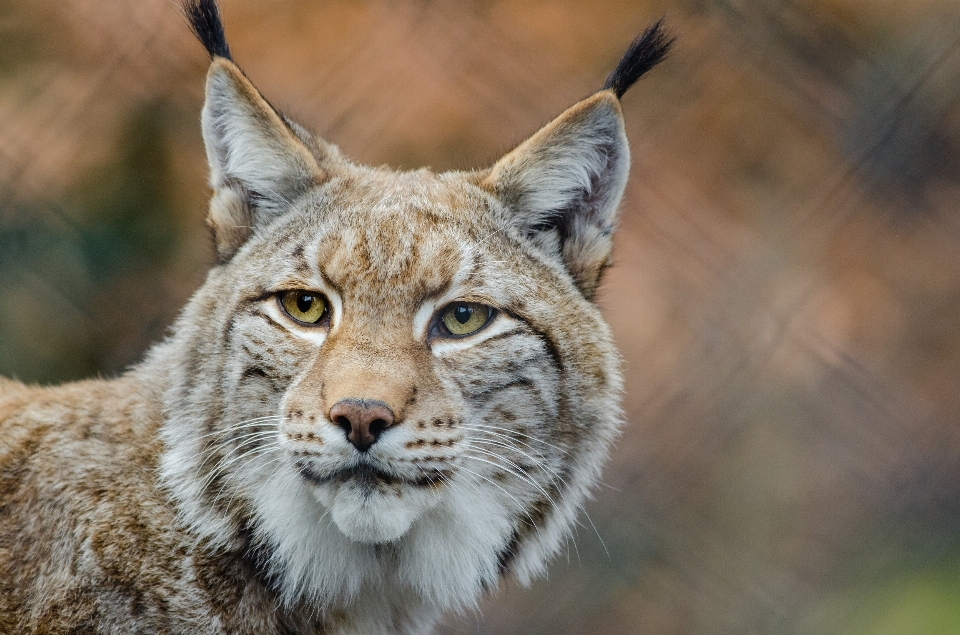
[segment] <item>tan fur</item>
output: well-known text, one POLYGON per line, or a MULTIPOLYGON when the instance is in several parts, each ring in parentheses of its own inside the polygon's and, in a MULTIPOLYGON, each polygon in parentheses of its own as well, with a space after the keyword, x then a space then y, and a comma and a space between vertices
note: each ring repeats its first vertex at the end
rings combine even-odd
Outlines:
POLYGON ((486 172, 397 172, 354 165, 331 146, 278 115, 231 62, 218 57, 210 68, 203 122, 214 191, 209 218, 221 260, 185 308, 168 338, 149 353, 145 362, 121 377, 39 389, 0 379, 0 633, 306 633, 347 634, 427 633, 442 611, 467 606, 506 575, 528 583, 562 545, 620 425, 618 359, 607 328, 591 299, 610 254, 610 238, 629 163, 621 112, 614 94, 606 90, 579 103, 486 172), (367 451, 354 448, 329 412, 342 399, 379 400, 396 420, 367 451), (452 302, 481 303, 493 310, 489 325, 462 339, 443 334, 437 319, 452 302), (308 290, 327 299, 331 317, 319 326, 302 325, 285 313, 278 299, 289 290, 308 290))
MULTIPOLYGON (((175 511, 156 482, 160 446, 155 435, 162 419, 159 397, 133 373, 119 380, 82 382, 54 388, 31 388, 4 380, 0 387, 0 547, 0 633, 224 633, 278 633, 285 621, 301 626, 300 621, 275 610, 276 599, 239 560, 209 556, 178 528, 175 511)), ((325 632, 319 627, 296 632, 325 632)))

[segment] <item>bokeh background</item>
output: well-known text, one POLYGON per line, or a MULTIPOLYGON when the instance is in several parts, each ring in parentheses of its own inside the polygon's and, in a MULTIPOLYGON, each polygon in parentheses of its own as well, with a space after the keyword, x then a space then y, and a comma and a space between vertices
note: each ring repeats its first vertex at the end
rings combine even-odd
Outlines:
MULTIPOLYGON (((224 17, 235 58, 269 99, 364 163, 441 169, 483 167, 569 105, 597 89, 637 30, 664 14, 679 40, 670 57, 623 99, 634 161, 611 271, 599 299, 624 354, 628 423, 580 528, 545 580, 526 590, 511 585, 440 628, 441 634, 693 634, 957 635, 960 631, 960 5, 954 0, 368 0, 222 0, 224 17)), ((206 59, 170 0, 0 0, 0 373, 40 384, 121 372, 162 335, 213 259, 205 228, 206 168, 198 126, 206 59)))

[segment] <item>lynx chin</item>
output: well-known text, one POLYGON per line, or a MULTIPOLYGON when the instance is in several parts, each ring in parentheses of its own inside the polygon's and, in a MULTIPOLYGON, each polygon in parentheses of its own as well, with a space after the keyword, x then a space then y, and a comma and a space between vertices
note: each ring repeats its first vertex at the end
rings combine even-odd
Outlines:
POLYGON ((0 633, 326 634, 333 635, 427 634, 443 612, 470 606, 507 576, 526 583, 539 575, 564 542, 621 426, 619 361, 609 331, 592 299, 610 258, 612 235, 628 173, 629 153, 619 99, 635 81, 664 57, 671 42, 657 22, 634 41, 601 90, 577 103, 487 169, 467 172, 400 172, 359 165, 273 108, 232 60, 215 0, 186 0, 183 13, 211 57, 201 121, 213 189, 208 218, 219 259, 160 344, 121 377, 40 389, 0 378, 0 633))

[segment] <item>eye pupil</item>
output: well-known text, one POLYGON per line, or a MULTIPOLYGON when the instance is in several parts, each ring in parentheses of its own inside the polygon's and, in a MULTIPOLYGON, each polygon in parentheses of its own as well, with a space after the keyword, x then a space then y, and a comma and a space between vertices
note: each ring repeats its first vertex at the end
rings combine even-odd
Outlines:
POLYGON ((312 292, 299 290, 290 290, 282 293, 279 298, 282 308, 288 315, 299 323, 308 325, 319 324, 327 314, 327 306, 323 297, 312 292))
POLYGON ((485 326, 492 316, 491 308, 482 304, 470 302, 461 302, 448 305, 443 310, 440 316, 440 324, 448 336, 462 337, 476 332, 485 326))
POLYGON ((313 304, 315 300, 314 296, 306 294, 300 294, 296 299, 296 305, 299 310, 303 313, 308 313, 313 304))
POLYGON ((473 309, 471 307, 463 305, 459 305, 454 310, 454 316, 457 321, 461 324, 466 324, 470 319, 473 313, 473 309))

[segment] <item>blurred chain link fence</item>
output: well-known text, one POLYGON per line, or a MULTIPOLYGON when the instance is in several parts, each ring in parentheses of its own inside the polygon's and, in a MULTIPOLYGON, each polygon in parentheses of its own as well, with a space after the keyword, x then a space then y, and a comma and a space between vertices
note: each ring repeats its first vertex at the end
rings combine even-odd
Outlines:
MULTIPOLYGON (((606 634, 932 634, 960 632, 960 6, 951 1, 617 0, 589 4, 572 0, 298 1, 222 0, 224 17, 236 59, 269 98, 360 161, 402 167, 467 168, 485 165, 561 110, 597 88, 635 32, 664 13, 679 40, 671 57, 623 100, 634 161, 612 270, 600 299, 624 353, 629 421, 595 502, 549 579, 527 590, 508 587, 469 614, 449 619, 442 633, 606 634)), ((199 120, 206 60, 169 0, 0 0, 0 373, 45 383, 119 372, 159 338, 200 279, 212 256, 203 225, 207 192, 199 120)))

